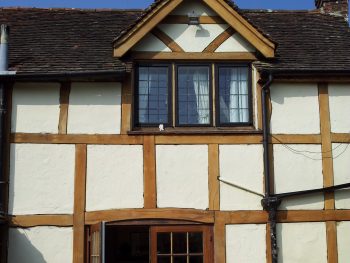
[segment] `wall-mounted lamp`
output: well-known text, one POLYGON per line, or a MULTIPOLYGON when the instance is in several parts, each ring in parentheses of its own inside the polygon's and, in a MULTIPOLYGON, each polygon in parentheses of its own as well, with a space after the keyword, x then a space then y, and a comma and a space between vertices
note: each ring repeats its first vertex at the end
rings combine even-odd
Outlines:
POLYGON ((200 24, 199 19, 199 15, 195 13, 195 11, 190 12, 192 13, 188 13, 188 25, 198 25, 200 24))

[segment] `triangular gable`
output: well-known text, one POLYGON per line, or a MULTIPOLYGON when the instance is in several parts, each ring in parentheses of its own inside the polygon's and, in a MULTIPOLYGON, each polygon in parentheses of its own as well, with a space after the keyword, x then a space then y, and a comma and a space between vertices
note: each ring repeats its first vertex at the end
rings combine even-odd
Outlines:
MULTIPOLYGON (((114 57, 122 57, 138 43, 143 38, 149 33, 165 18, 182 3, 183 3, 187 0, 158 0, 146 11, 144 16, 133 26, 125 32, 114 42, 114 57)), ((263 55, 268 58, 274 57, 275 49, 275 44, 260 32, 235 10, 233 6, 227 3, 231 0, 198 0, 205 4, 220 16, 223 20, 246 40, 263 55)))

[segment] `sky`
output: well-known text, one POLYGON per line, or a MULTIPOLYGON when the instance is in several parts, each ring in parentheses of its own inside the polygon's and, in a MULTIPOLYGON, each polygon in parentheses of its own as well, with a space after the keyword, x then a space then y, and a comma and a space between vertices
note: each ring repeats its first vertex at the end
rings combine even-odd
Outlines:
MULTIPOLYGON (((144 8, 148 6, 154 0, 85 0, 0 0, 0 7, 12 7, 16 6, 27 7, 40 7, 49 8, 56 7, 79 8, 144 8)), ((314 0, 235 0, 234 2, 241 8, 260 9, 314 9, 314 0)))

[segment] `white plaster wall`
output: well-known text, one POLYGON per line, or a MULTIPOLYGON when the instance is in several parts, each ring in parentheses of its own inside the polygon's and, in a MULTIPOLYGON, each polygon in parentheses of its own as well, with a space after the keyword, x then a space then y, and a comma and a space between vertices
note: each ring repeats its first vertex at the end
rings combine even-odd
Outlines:
POLYGON ((279 251, 279 263, 294 263, 298 262, 317 263, 326 263, 327 261, 326 225, 324 222, 316 223, 293 223, 277 224, 277 236, 279 251))
POLYGON ((98 82, 100 83, 87 82, 85 83, 81 83, 72 83, 70 96, 68 116, 68 128, 67 126, 68 133, 77 134, 120 134, 121 116, 121 83, 98 82))
POLYGON ((49 145, 37 144, 11 144, 10 177, 9 200, 9 213, 14 215, 35 214, 73 214, 74 178, 75 154, 74 145, 59 145, 53 144, 49 145))
MULTIPOLYGON (((288 144, 289 149, 282 145, 274 145, 274 158, 275 190, 276 193, 283 193, 297 191, 314 189, 323 187, 322 161, 321 160, 321 145, 300 145, 288 144)), ((288 199, 284 201, 281 208, 284 209, 324 209, 324 200, 323 195, 316 195, 314 196, 306 196, 288 199)))
POLYGON ((215 52, 254 52, 255 50, 253 46, 243 38, 240 34, 236 33, 234 35, 229 38, 223 43, 221 44, 215 52))
POLYGON ((40 227, 36 227, 24 229, 20 228, 10 228, 9 233, 8 263, 61 263, 63 262, 68 263, 73 261, 73 229, 71 228, 49 227, 44 226, 40 227))
POLYGON ((197 1, 193 0, 186 0, 186 1, 174 10, 171 14, 172 15, 186 15, 195 11, 195 13, 200 15, 203 16, 216 16, 217 14, 210 8, 206 5, 197 1))
MULTIPOLYGON (((263 150, 262 145, 220 145, 219 151, 220 161, 220 175, 221 179, 234 184, 261 194, 263 194, 263 150)), ((262 197, 258 195, 245 191, 231 185, 221 182, 220 185, 220 210, 262 210, 261 201, 262 197)))
POLYGON ((157 199, 158 207, 162 208, 166 207, 189 208, 204 209, 208 208, 208 201, 209 197, 208 188, 208 145, 159 145, 156 149, 157 188, 157 199))
POLYGON ((60 112, 59 103, 60 85, 57 83, 24 83, 16 82, 13 88, 12 105, 12 120, 11 131, 21 133, 58 133, 59 113, 60 112))
MULTIPOLYGON (((350 182, 350 144, 344 144, 332 143, 333 154, 334 160, 333 159, 334 180, 334 184, 337 185, 348 183, 350 182)), ((350 192, 349 188, 344 190, 340 190, 335 192, 335 205, 337 209, 350 209, 350 192)))
POLYGON ((271 86, 272 113, 271 122, 271 131, 275 134, 320 134, 320 129, 319 107, 318 98, 318 88, 316 84, 296 84, 298 83, 288 84, 276 83, 271 86))
POLYGON ((332 132, 337 133, 350 133, 350 120, 349 116, 350 110, 350 85, 344 84, 329 84, 329 104, 330 108, 331 128, 332 132))
POLYGON ((89 145, 87 156, 87 185, 86 210, 89 211, 128 208, 142 208, 144 204, 143 199, 143 147, 140 145, 89 145))
POLYGON ((199 26, 189 26, 186 24, 161 24, 157 26, 164 32, 172 38, 185 52, 202 52, 214 39, 228 28, 228 24, 203 24, 199 26))
POLYGON ((226 262, 229 263, 241 262, 248 263, 266 263, 266 225, 264 224, 258 225, 249 224, 245 225, 226 225, 226 262))
POLYGON ((161 41, 156 37, 152 34, 150 33, 144 37, 140 42, 136 44, 133 48, 134 51, 155 52, 171 52, 171 50, 161 41))
POLYGON ((337 235, 338 255, 338 263, 348 263, 350 258, 350 248, 349 250, 350 244, 350 223, 349 221, 345 221, 343 222, 338 222, 337 225, 337 235))

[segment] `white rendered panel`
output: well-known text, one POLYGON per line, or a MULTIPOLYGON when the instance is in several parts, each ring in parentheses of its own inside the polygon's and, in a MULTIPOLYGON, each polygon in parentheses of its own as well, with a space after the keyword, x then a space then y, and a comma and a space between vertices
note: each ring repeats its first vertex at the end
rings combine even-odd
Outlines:
MULTIPOLYGON (((321 145, 299 145, 290 144, 286 145, 274 145, 274 169, 275 193, 284 193, 298 191, 315 189, 323 187, 323 183, 321 145)), ((296 209, 324 209, 324 199, 322 194, 317 195, 296 197, 294 198, 285 199, 282 204, 281 209, 295 210, 296 209)))
POLYGON ((195 11, 196 14, 203 16, 216 16, 217 14, 210 8, 204 4, 194 0, 186 0, 171 13, 171 15, 186 15, 195 11))
MULTIPOLYGON (((262 145, 220 145, 220 175, 221 179, 252 191, 263 194, 263 150, 262 145)), ((254 194, 225 183, 220 183, 220 210, 262 210, 261 201, 262 197, 258 195, 254 194)))
POLYGON ((327 253, 326 230, 326 224, 323 222, 318 222, 316 223, 293 223, 277 224, 277 238, 279 250, 279 262, 284 263, 294 263, 298 262, 317 263, 327 263, 327 253))
POLYGON ((141 145, 89 145, 87 159, 87 185, 86 210, 89 211, 129 208, 142 208, 144 203, 143 200, 143 149, 141 145))
POLYGON ((144 37, 140 42, 136 44, 133 48, 134 51, 155 52, 171 52, 171 50, 160 40, 151 33, 150 33, 144 37))
POLYGON ((72 83, 69 103, 68 120, 68 133, 75 134, 120 134, 121 116, 121 83, 99 82, 94 83, 85 82, 87 83, 80 82, 82 83, 72 83))
POLYGON ((350 133, 350 120, 349 116, 350 110, 350 84, 329 84, 329 104, 330 108, 331 128, 332 132, 337 133, 350 133))
POLYGON ((204 145, 183 145, 179 146, 171 145, 159 145, 156 149, 157 187, 157 197, 158 207, 164 208, 165 207, 188 208, 204 209, 208 208, 208 201, 209 197, 208 190, 208 146, 204 145))
POLYGON ((59 114, 60 110, 59 105, 60 83, 22 83, 16 82, 13 88, 12 103, 12 118, 11 131, 19 133, 58 133, 59 114))
POLYGON ((73 214, 75 151, 74 145, 38 144, 11 144, 9 203, 9 213, 14 215, 37 214, 73 214))
POLYGON ((69 227, 61 228, 63 227, 52 227, 43 226, 39 227, 34 227, 25 229, 21 228, 10 228, 9 233, 8 263, 68 263, 73 261, 73 229, 69 227))
MULTIPOLYGON (((350 158, 350 144, 343 144, 333 143, 332 146, 333 152, 333 156, 334 184, 337 185, 348 183, 350 183, 350 168, 349 164, 350 158)), ((349 188, 344 190, 340 190, 335 192, 335 203, 336 209, 350 209, 350 192, 349 188)))
POLYGON ((236 33, 234 35, 229 38, 223 43, 221 44, 215 52, 254 52, 255 50, 253 46, 243 38, 240 34, 236 33))
POLYGON ((295 83, 291 84, 281 83, 271 85, 272 118, 271 121, 271 129, 274 134, 320 134, 320 119, 319 114, 318 91, 317 84, 299 84, 295 83))
POLYGON ((229 263, 241 262, 248 263, 266 263, 266 225, 264 224, 258 225, 249 224, 245 225, 226 225, 226 262, 229 263))
POLYGON ((348 263, 350 258, 350 248, 349 250, 350 244, 350 223, 349 221, 345 221, 343 222, 338 222, 337 225, 337 235, 338 255, 338 263, 348 263))
POLYGON ((172 38, 185 52, 201 52, 218 36, 228 28, 228 24, 203 24, 199 26, 191 25, 190 27, 186 24, 161 24, 157 26, 164 32, 172 38))

